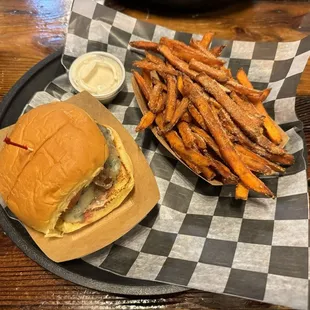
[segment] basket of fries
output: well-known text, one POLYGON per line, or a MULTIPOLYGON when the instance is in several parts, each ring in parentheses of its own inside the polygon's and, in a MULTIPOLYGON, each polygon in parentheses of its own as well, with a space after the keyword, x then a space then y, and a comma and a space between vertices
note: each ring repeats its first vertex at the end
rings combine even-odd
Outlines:
POLYGON ((134 41, 129 44, 134 48, 145 50, 145 59, 135 61, 133 65, 143 70, 141 74, 137 71, 133 71, 133 87, 140 109, 144 115, 136 128, 138 132, 150 127, 154 134, 164 147, 196 174, 213 185, 236 184, 235 198, 246 200, 250 189, 270 197, 274 197, 274 193, 264 184, 260 177, 283 174, 286 168, 294 163, 294 157, 283 148, 288 141, 288 136, 267 113, 263 104, 271 90, 267 89, 261 90, 254 89, 244 70, 240 68, 234 79, 230 70, 225 67, 225 61, 220 58, 221 53, 226 46, 218 46, 208 49, 214 33, 206 33, 201 40, 191 39, 189 45, 177 40, 162 37, 158 43, 143 41, 134 41))

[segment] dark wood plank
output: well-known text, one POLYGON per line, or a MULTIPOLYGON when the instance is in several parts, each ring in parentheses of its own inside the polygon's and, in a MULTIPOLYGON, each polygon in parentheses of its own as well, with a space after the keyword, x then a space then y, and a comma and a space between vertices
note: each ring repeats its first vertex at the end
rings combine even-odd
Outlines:
POLYGON ((64 33, 67 26, 68 17, 71 4, 71 0, 60 0, 50 1, 46 0, 22 1, 15 0, 13 1, 0 1, 0 101, 17 80, 29 69, 38 62, 54 51, 59 49, 63 45, 64 39, 64 33))
MULTIPOLYGON (((0 229, 0 309, 20 310, 23 305, 27 309, 43 309, 48 310, 71 309, 166 309, 284 309, 284 308, 232 297, 191 290, 185 293, 159 298, 126 298, 99 292, 81 287, 73 284, 49 273, 25 256, 0 229)), ((212 13, 182 15, 163 12, 154 14, 149 10, 138 10, 134 8, 127 8, 125 12, 140 19, 170 27, 177 30, 202 33, 207 30, 216 32, 218 37, 242 40, 289 41, 299 39, 310 33, 310 3, 301 1, 288 2, 264 1, 257 1, 245 6, 235 4, 231 7, 212 13)), ((12 0, 8 1, 0 1, 0 100, 4 96, 16 81, 31 67, 50 53, 62 46, 64 41, 64 33, 67 23, 71 0, 12 0)), ((310 95, 310 61, 298 86, 298 95, 310 95)), ((305 129, 308 143, 310 147, 310 122, 307 117, 308 109, 306 101, 297 107, 299 114, 305 122, 305 129)), ((119 8, 125 8, 114 0, 113 4, 119 8)))

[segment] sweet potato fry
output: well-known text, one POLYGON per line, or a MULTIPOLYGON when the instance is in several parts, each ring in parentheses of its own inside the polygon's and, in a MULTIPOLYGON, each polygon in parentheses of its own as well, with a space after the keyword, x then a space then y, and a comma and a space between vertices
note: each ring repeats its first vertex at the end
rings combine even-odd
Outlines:
MULTIPOLYGON (((239 128, 233 121, 228 113, 225 109, 219 109, 218 108, 217 113, 222 125, 230 136, 231 141, 245 141, 247 144, 248 140, 249 142, 254 144, 239 128)), ((267 151, 262 148, 262 150, 267 151)), ((213 107, 213 105, 210 106, 213 107)))
POLYGON ((163 111, 164 110, 166 105, 167 95, 165 92, 162 92, 159 97, 158 100, 157 105, 155 109, 156 114, 163 111))
POLYGON ((220 158, 222 158, 222 156, 216 143, 213 139, 207 132, 200 128, 194 125, 191 125, 191 127, 192 131, 202 137, 205 141, 208 147, 214 151, 219 157, 220 158))
POLYGON ((261 128, 246 114, 244 112, 219 86, 220 84, 215 81, 205 74, 199 74, 196 79, 208 92, 214 96, 217 102, 221 104, 224 108, 245 132, 253 139, 254 139, 261 134, 261 128))
POLYGON ((269 87, 268 89, 264 89, 260 95, 256 94, 250 94, 246 95, 246 96, 250 102, 252 102, 254 104, 258 103, 256 102, 261 102, 265 101, 268 96, 269 96, 271 90, 269 87))
MULTIPOLYGON (((187 166, 193 171, 197 174, 200 174, 202 172, 200 168, 191 162, 187 160, 185 160, 183 159, 187 166)), ((209 169, 208 167, 203 167, 201 168, 205 168, 209 169)))
POLYGON ((192 59, 195 59, 205 64, 213 66, 222 66, 224 62, 221 60, 217 58, 215 58, 213 54, 211 54, 214 58, 207 57, 205 54, 200 54, 199 51, 195 50, 191 51, 192 50, 186 50, 181 47, 174 47, 172 50, 172 51, 176 56, 185 61, 188 62, 192 59))
POLYGON ((254 116, 263 120, 265 117, 266 116, 262 115, 248 99, 245 95, 241 95, 236 93, 232 88, 231 90, 230 97, 248 113, 249 115, 254 116))
POLYGON ((135 61, 132 65, 142 69, 150 70, 156 70, 157 72, 161 72, 177 76, 178 74, 178 72, 176 70, 169 68, 164 64, 157 64, 150 62, 146 60, 138 60, 140 61, 135 61))
POLYGON ((133 41, 129 43, 130 46, 138 49, 149 50, 153 51, 157 51, 158 45, 158 43, 147 41, 133 41))
POLYGON ((173 70, 174 70, 174 67, 168 62, 170 61, 166 61, 166 63, 165 63, 167 67, 173 70))
POLYGON ((188 62, 193 58, 210 65, 219 66, 223 65, 225 62, 222 60, 215 57, 210 51, 206 50, 202 52, 189 46, 184 43, 177 40, 174 40, 163 37, 160 41, 160 45, 164 45, 168 47, 176 56, 188 62))
MULTIPOLYGON (((232 87, 237 93, 248 96, 250 100, 259 101, 260 101, 264 93, 263 91, 252 89, 254 88, 249 88, 242 85, 231 79, 226 82, 226 85, 232 87)), ((267 91, 269 91, 268 89, 267 91)))
POLYGON ((224 82, 228 81, 229 77, 227 75, 225 71, 217 69, 194 59, 192 59, 189 63, 189 68, 195 71, 199 72, 203 72, 207 74, 209 76, 213 78, 219 82, 224 82))
POLYGON ((201 45, 206 48, 208 48, 214 36, 214 33, 212 32, 206 32, 203 36, 202 40, 198 43, 201 45))
POLYGON ((183 87, 183 79, 181 75, 180 74, 177 78, 177 86, 178 90, 182 96, 184 96, 183 87))
POLYGON ((195 121, 199 124, 199 126, 205 130, 207 130, 207 129, 206 125, 202 116, 199 112, 195 107, 194 105, 190 103, 188 107, 188 110, 191 115, 195 121))
POLYGON ((219 57, 224 49, 225 49, 226 45, 219 45, 221 46, 216 46, 210 49, 210 51, 214 56, 219 57))
POLYGON ((172 119, 170 123, 169 123, 165 126, 165 130, 163 131, 167 132, 171 130, 177 123, 183 115, 187 109, 187 108, 189 104, 189 99, 185 97, 183 97, 179 105, 177 106, 174 114, 172 119))
POLYGON ((216 141, 219 148, 222 156, 225 161, 233 170, 236 174, 246 186, 258 192, 266 195, 272 197, 274 197, 273 193, 270 190, 265 184, 254 175, 251 172, 241 160, 218 119, 217 115, 215 115, 209 105, 208 100, 200 90, 199 88, 195 87, 195 84, 188 83, 188 80, 184 79, 184 84, 185 92, 190 94, 189 98, 195 105, 199 111, 202 115, 209 130, 216 141))
POLYGON ((150 99, 148 103, 148 106, 151 112, 152 111, 155 115, 159 110, 158 104, 160 100, 160 96, 162 91, 163 90, 161 85, 159 84, 158 84, 153 87, 153 88, 150 95, 150 99))
POLYGON ((199 150, 205 150, 207 147, 205 140, 198 134, 197 133, 193 133, 193 134, 195 138, 195 143, 197 146, 199 150))
POLYGON ((214 98, 210 97, 208 99, 212 106, 218 110, 222 109, 222 107, 214 98))
POLYGON ((295 160, 293 155, 288 153, 281 155, 271 154, 267 152, 268 153, 260 156, 263 156, 272 162, 280 164, 286 166, 291 166, 294 162, 295 160))
MULTIPOLYGON (((264 122, 264 126, 269 137, 271 141, 278 145, 282 142, 282 137, 278 126, 271 118, 266 111, 262 103, 262 101, 264 101, 267 97, 269 93, 265 93, 263 97, 267 96, 266 97, 266 98, 261 98, 261 101, 256 102, 255 105, 256 109, 263 115, 265 116, 264 122)), ((252 84, 249 80, 244 70, 240 69, 237 73, 237 78, 240 84, 241 84, 249 88, 253 88, 252 84)))
POLYGON ((214 160, 214 164, 210 166, 215 170, 222 176, 222 180, 223 184, 237 184, 238 180, 238 177, 230 171, 231 170, 227 167, 221 162, 217 160, 214 160))
POLYGON ((278 130, 278 126, 273 120, 267 113, 262 103, 263 102, 259 102, 255 105, 256 107, 256 109, 262 113, 266 113, 265 116, 264 123, 264 127, 266 131, 268 136, 272 142, 273 142, 277 145, 281 144, 282 140, 282 136, 279 129, 278 130))
POLYGON ((207 151, 203 151, 204 155, 212 160, 211 166, 215 172, 216 171, 222 178, 223 185, 224 184, 236 184, 238 181, 238 177, 231 172, 230 169, 221 162, 213 158, 207 151))
POLYGON ((248 188, 244 186, 242 182, 239 182, 236 187, 235 195, 235 199, 245 200, 249 199, 248 198, 249 191, 248 188))
POLYGON ((136 71, 132 71, 132 72, 137 83, 140 89, 147 101, 150 99, 151 88, 148 85, 142 76, 136 71))
POLYGON ((265 116, 261 115, 256 109, 253 104, 246 102, 241 98, 233 91, 232 91, 230 95, 231 99, 239 105, 248 115, 257 125, 258 126, 263 126, 265 116))
POLYGON ((269 167, 276 172, 284 173, 285 171, 286 170, 282 167, 258 155, 241 145, 237 144, 236 143, 235 147, 238 152, 245 155, 246 156, 250 157, 254 160, 263 164, 269 167))
POLYGON ((184 73, 188 75, 189 77, 194 78, 197 74, 198 73, 194 71, 189 69, 189 65, 185 62, 174 55, 173 54, 171 50, 166 46, 164 45, 160 45, 158 49, 161 54, 165 56, 170 63, 179 70, 184 73))
POLYGON ((205 74, 199 74, 195 79, 202 84, 207 91, 211 93, 220 104, 228 111, 231 116, 238 124, 249 136, 252 139, 269 152, 273 154, 281 155, 286 153, 285 150, 273 143, 265 137, 262 133, 261 128, 255 121, 242 111, 240 107, 220 88, 218 83, 205 74))
POLYGON ((185 146, 186 147, 190 149, 194 149, 196 148, 195 137, 193 133, 190 128, 189 124, 185 122, 179 122, 177 126, 179 133, 182 138, 183 142, 185 146))
POLYGON ((156 70, 152 70, 151 72, 150 70, 150 75, 153 82, 153 79, 160 80, 159 74, 158 74, 156 70))
POLYGON ((168 47, 172 50, 173 49, 177 47, 180 47, 186 50, 191 51, 193 49, 186 44, 185 43, 178 40, 171 39, 167 37, 161 37, 160 42, 159 40, 159 45, 164 45, 168 47))
POLYGON ((194 39, 191 39, 190 44, 190 46, 194 49, 199 51, 203 54, 209 58, 215 59, 214 58, 215 55, 210 51, 206 48, 201 45, 200 42, 194 39))
POLYGON ((215 173, 211 168, 207 167, 201 167, 200 170, 201 168, 201 172, 204 177, 208 180, 211 181, 209 180, 215 179, 213 178, 217 175, 215 173))
POLYGON ((185 111, 181 118, 179 119, 182 121, 189 123, 191 123, 193 119, 192 118, 192 117, 188 111, 185 111))
POLYGON ((255 140, 257 143, 258 144, 264 148, 269 152, 273 154, 280 155, 286 154, 286 151, 277 145, 270 141, 267 137, 262 134, 258 136, 257 136, 255 140))
POLYGON ((166 134, 167 140, 171 147, 185 162, 189 161, 195 165, 201 170, 203 171, 205 176, 210 179, 214 177, 213 173, 211 173, 212 169, 205 169, 203 168, 211 166, 216 169, 219 174, 223 177, 223 181, 227 184, 235 184, 238 178, 223 164, 213 159, 207 154, 204 156, 197 151, 189 149, 186 149, 181 139, 175 131, 171 131, 166 134))
POLYGON ((226 93, 230 93, 232 91, 230 89, 219 83, 218 82, 218 86, 226 93))
POLYGON ((226 66, 221 66, 220 69, 221 70, 225 72, 226 72, 226 73, 229 78, 233 78, 232 75, 231 70, 230 69, 225 67, 226 66))
POLYGON ((202 155, 198 152, 194 150, 188 149, 186 149, 183 143, 183 142, 179 136, 176 132, 172 130, 165 134, 165 136, 169 144, 174 151, 180 155, 183 160, 187 160, 191 162, 200 168, 201 167, 206 167, 210 166, 211 163, 212 165, 212 160, 202 155))
POLYGON ((261 92, 263 92, 260 99, 260 102, 264 102, 267 98, 269 95, 271 91, 271 88, 266 88, 268 89, 265 89, 261 92))
POLYGON ((243 162, 251 171, 259 173, 265 175, 272 175, 276 173, 268 166, 267 166, 260 162, 252 158, 254 157, 246 156, 245 154, 237 152, 243 162))
POLYGON ((221 61, 222 65, 224 62, 219 59, 217 59, 211 52, 206 49, 205 48, 203 52, 194 48, 190 46, 189 46, 183 42, 177 40, 166 38, 168 37, 162 37, 160 41, 160 44, 165 45, 171 49, 172 50, 182 50, 186 51, 190 53, 193 53, 200 56, 209 58, 214 60, 218 60, 215 63, 219 64, 221 61))
POLYGON ((167 78, 167 98, 165 114, 165 123, 170 123, 172 119, 175 112, 176 107, 177 91, 176 79, 172 76, 168 75, 167 78))
POLYGON ((239 143, 247 147, 251 150, 257 154, 266 158, 275 163, 279 163, 280 164, 289 166, 294 163, 294 159, 293 155, 289 154, 285 154, 279 155, 269 153, 266 149, 263 148, 249 139, 234 123, 227 112, 223 109, 221 109, 218 114, 221 120, 223 126, 230 134, 234 136, 239 143))
POLYGON ((162 82, 158 79, 154 78, 152 78, 152 83, 155 85, 160 84, 163 90, 167 91, 167 86, 162 82))
POLYGON ((243 68, 240 68, 237 73, 236 76, 237 79, 240 84, 248 88, 253 88, 252 84, 249 80, 247 76, 245 70, 244 72, 243 68))
POLYGON ((151 89, 153 85, 150 73, 150 71, 146 70, 143 69, 142 72, 142 76, 146 83, 151 89))
POLYGON ((203 53, 205 53, 205 51, 209 51, 208 52, 210 51, 205 47, 200 44, 200 41, 196 40, 192 38, 190 41, 190 45, 189 43, 190 47, 191 47, 203 53))
POLYGON ((164 65, 165 64, 163 60, 159 57, 155 55, 148 52, 145 52, 146 58, 146 59, 153 63, 161 65, 164 65))
POLYGON ((155 119, 156 115, 150 111, 149 111, 141 118, 140 122, 136 128, 136 132, 140 132, 140 131, 144 130, 152 124, 155 119))

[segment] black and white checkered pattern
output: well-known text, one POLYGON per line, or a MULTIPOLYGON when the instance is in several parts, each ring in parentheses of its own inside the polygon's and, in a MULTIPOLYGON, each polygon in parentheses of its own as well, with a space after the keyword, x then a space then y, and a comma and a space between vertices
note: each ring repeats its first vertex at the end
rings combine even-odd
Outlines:
MULTIPOLYGON (((203 181, 184 166, 162 147, 149 130, 138 134, 134 130, 142 115, 135 100, 131 84, 132 61, 142 57, 141 51, 134 50, 127 45, 132 40, 147 40, 158 41, 162 35, 189 43, 192 34, 178 32, 137 20, 93 1, 76 0, 73 5, 62 63, 68 69, 75 58, 84 53, 96 50, 109 51, 121 59, 126 69, 126 87, 108 107, 140 145, 155 175, 161 194, 160 202, 141 223, 113 244, 84 258, 89 264, 129 277, 165 282, 218 293, 224 293, 304 309, 308 307, 308 291, 310 276, 308 272, 309 261, 308 248, 308 207, 307 182, 302 125, 296 117, 295 108, 296 88, 310 53, 310 37, 297 42, 283 43, 266 43, 213 40, 212 45, 227 44, 222 56, 235 75, 238 68, 243 67, 256 88, 272 87, 272 91, 265 105, 269 113, 287 132, 290 137, 287 150, 295 155, 296 163, 282 177, 267 177, 262 179, 277 196, 273 201, 254 192, 250 193, 248 202, 233 200, 234 186, 214 187, 203 181)), ((46 89, 45 95, 61 101, 69 96, 73 91, 65 75, 54 80, 46 89)), ((50 97, 45 100, 35 97, 25 111, 36 105, 50 101, 50 97)))

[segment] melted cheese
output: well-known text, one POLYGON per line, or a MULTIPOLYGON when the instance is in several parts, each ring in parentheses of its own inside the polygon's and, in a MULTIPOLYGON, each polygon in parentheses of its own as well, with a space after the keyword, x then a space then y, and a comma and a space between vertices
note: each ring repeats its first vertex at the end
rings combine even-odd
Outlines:
POLYGON ((74 223, 78 222, 82 222, 85 220, 84 219, 83 215, 86 210, 90 204, 95 198, 95 187, 92 182, 83 192, 77 204, 73 207, 66 211, 63 215, 63 220, 66 222, 74 223))

